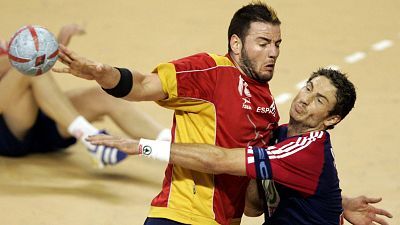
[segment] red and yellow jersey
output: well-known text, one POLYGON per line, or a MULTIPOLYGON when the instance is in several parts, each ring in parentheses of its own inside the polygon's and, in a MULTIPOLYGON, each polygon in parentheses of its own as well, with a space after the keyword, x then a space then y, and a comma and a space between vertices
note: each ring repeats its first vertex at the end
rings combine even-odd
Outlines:
MULTIPOLYGON (((164 92, 168 94, 168 98, 157 103, 163 106, 175 110, 172 131, 172 138, 174 143, 205 143, 230 148, 245 147, 249 145, 265 147, 269 141, 272 129, 276 128, 279 118, 274 100, 270 92, 268 84, 261 84, 240 73, 228 57, 202 53, 168 63, 160 64, 154 71, 160 78, 164 92)), ((244 208, 245 193, 248 183, 248 178, 228 175, 224 174, 220 175, 207 174, 183 168, 176 165, 169 164, 166 170, 161 193, 153 199, 149 217, 166 218, 183 223, 192 224, 239 224, 244 208)))

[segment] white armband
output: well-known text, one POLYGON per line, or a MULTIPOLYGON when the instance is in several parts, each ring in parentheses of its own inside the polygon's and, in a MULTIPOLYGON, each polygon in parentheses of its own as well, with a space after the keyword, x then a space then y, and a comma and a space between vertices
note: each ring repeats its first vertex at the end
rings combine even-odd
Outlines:
POLYGON ((150 158, 159 160, 169 162, 170 157, 171 143, 170 141, 164 141, 152 140, 141 138, 139 142, 139 147, 138 145, 139 151, 139 155, 143 155, 150 158))

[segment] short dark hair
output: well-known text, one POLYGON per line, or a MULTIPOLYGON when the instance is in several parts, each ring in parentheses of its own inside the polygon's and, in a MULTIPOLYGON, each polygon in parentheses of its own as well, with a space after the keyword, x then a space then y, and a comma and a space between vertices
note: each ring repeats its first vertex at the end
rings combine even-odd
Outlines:
MULTIPOLYGON (((354 86, 352 82, 348 80, 347 75, 337 70, 331 69, 321 68, 315 72, 314 71, 308 80, 309 82, 316 77, 321 76, 328 78, 333 86, 337 88, 336 95, 336 100, 337 100, 336 104, 333 108, 329 113, 329 115, 339 115, 342 121, 354 107, 356 99, 356 91, 354 86)), ((335 126, 331 126, 326 129, 331 129, 335 126)))
POLYGON ((270 23, 274 25, 280 25, 281 23, 274 9, 261 1, 257 1, 244 6, 236 12, 231 20, 228 31, 228 51, 231 52, 230 42, 230 38, 235 34, 243 41, 246 36, 252 22, 261 22, 270 23))

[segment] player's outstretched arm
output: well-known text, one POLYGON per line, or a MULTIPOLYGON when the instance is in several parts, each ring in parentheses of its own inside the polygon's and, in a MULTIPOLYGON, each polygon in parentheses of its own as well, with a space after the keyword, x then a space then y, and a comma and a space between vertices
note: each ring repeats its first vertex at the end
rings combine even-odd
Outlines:
MULTIPOLYGON (((62 68, 53 68, 53 71, 59 73, 69 73, 83 79, 94 80, 104 89, 114 89, 115 87, 120 85, 121 74, 119 70, 107 64, 96 62, 80 56, 60 43, 59 61, 63 63, 66 67, 62 68)), ((133 75, 132 80, 132 84, 128 90, 128 92, 123 98, 127 100, 138 101, 153 101, 165 99, 167 95, 163 90, 159 77, 155 74, 145 75, 133 70, 128 70, 133 75)))
POLYGON ((374 225, 372 224, 390 225, 381 217, 384 216, 388 218, 392 218, 392 215, 387 211, 383 209, 376 208, 371 205, 380 202, 383 198, 370 198, 365 196, 361 196, 353 198, 345 197, 347 196, 342 196, 342 203, 344 210, 344 216, 346 220, 352 224, 357 225, 374 225))
MULTIPOLYGON (((166 158, 169 163, 176 164, 182 167, 206 173, 215 174, 227 173, 228 174, 242 176, 246 176, 245 153, 245 148, 230 149, 204 144, 169 144, 167 141, 167 148, 170 146, 170 151, 166 158)), ((95 145, 104 145, 117 148, 127 153, 127 154, 136 155, 141 154, 146 155, 145 150, 139 148, 139 143, 137 140, 115 137, 108 135, 95 135, 87 138, 87 141, 95 145)), ((153 157, 151 158, 157 158, 157 155, 165 155, 165 151, 169 151, 167 149, 158 147, 160 142, 155 141, 155 145, 151 146, 153 157)))
POLYGON ((222 173, 240 176, 246 176, 245 152, 245 148, 240 148, 230 149, 219 147, 214 145, 202 144, 172 144, 171 147, 170 163, 176 164, 186 168, 206 173, 215 174, 222 174, 222 173))

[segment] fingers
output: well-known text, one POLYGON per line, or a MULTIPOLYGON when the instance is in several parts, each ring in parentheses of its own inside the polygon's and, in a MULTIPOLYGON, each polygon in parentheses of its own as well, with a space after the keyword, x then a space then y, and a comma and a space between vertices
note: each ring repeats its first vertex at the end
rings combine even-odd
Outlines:
POLYGON ((110 135, 98 134, 100 135, 96 135, 88 136, 86 139, 87 141, 94 145, 105 145, 111 147, 116 147, 118 148, 122 146, 119 146, 119 145, 121 138, 118 138, 110 135))
POLYGON ((71 73, 71 69, 69 68, 52 68, 52 71, 58 73, 71 73))
POLYGON ((91 135, 86 138, 86 140, 90 142, 106 140, 114 140, 119 139, 117 140, 121 139, 110 135, 104 134, 98 134, 96 135, 91 135))
MULTIPOLYGON (((394 217, 387 211, 386 210, 373 207, 373 209, 374 213, 385 216, 389 218, 390 218, 394 217)), ((381 197, 377 198, 373 198, 365 197, 364 200, 365 203, 369 204, 373 204, 378 203, 382 201, 382 198, 381 197)))
POLYGON ((59 52, 59 61, 63 63, 64 65, 69 66, 70 66, 73 60, 72 59, 67 53, 67 51, 69 51, 64 45, 60 44, 59 47, 60 51, 59 52))
POLYGON ((59 49, 60 49, 62 54, 61 55, 63 54, 72 61, 75 60, 77 60, 79 56, 76 53, 69 49, 65 46, 62 44, 59 45, 59 49))
POLYGON ((82 74, 90 75, 92 76, 100 73, 107 72, 106 70, 112 67, 109 66, 98 62, 96 62, 92 61, 79 56, 79 55, 65 47, 64 45, 60 44, 59 61, 73 70, 79 72, 77 73, 82 74))
POLYGON ((90 140, 89 142, 93 145, 102 145, 110 147, 114 147, 120 149, 122 149, 121 145, 120 147, 120 142, 115 140, 90 140))
POLYGON ((364 202, 368 203, 372 203, 372 204, 380 202, 382 199, 381 197, 377 198, 372 198, 366 197, 362 200, 364 200, 364 202))
POLYGON ((375 217, 374 219, 373 217, 373 221, 379 224, 384 225, 388 225, 390 224, 386 222, 383 218, 379 217, 375 217))
POLYGON ((85 139, 89 142, 94 145, 102 145, 110 147, 113 147, 128 154, 138 154, 139 152, 137 146, 138 142, 135 140, 131 139, 127 139, 116 137, 109 135, 92 135, 94 136, 89 136, 85 139))
POLYGON ((69 67, 70 67, 71 63, 72 63, 71 59, 70 59, 61 53, 60 55, 59 53, 59 58, 58 60, 63 64, 69 67))
POLYGON ((392 214, 387 211, 383 209, 376 208, 374 211, 376 214, 386 216, 386 217, 391 218, 393 217, 392 214))

